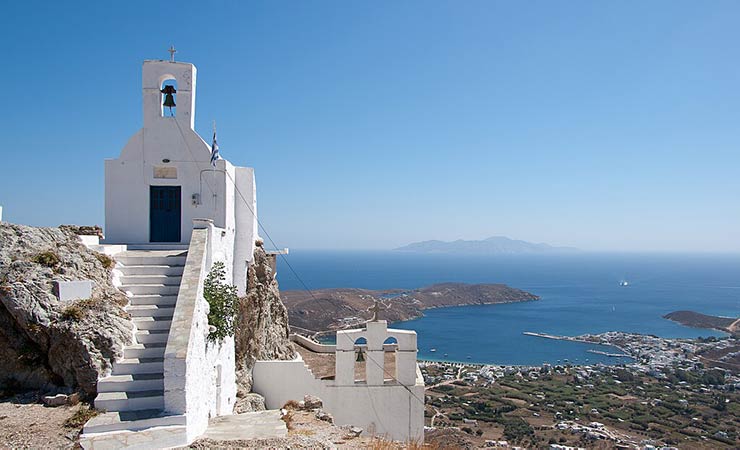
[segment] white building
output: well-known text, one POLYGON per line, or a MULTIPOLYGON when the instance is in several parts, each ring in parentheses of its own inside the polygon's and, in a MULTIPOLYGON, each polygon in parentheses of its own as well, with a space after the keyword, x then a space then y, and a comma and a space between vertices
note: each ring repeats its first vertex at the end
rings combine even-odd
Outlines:
POLYGON ((247 264, 251 261, 257 232, 255 179, 253 168, 234 166, 222 158, 211 164, 211 147, 194 130, 197 69, 189 63, 155 60, 148 60, 143 63, 142 83, 143 126, 126 144, 118 158, 105 160, 105 244, 160 244, 164 248, 173 243, 189 244, 194 219, 212 219, 214 226, 225 231, 227 240, 234 243, 226 250, 234 253, 225 256, 233 261, 233 266, 228 268, 241 294, 244 290, 247 264), (163 106, 163 88, 168 85, 177 87, 174 96, 176 107, 170 109, 163 106))
POLYGON ((257 238, 256 195, 253 169, 235 166, 223 159, 211 160, 211 147, 194 130, 197 70, 192 64, 176 62, 172 61, 150 60, 144 62, 142 73, 143 126, 126 144, 118 158, 105 161, 105 243, 85 242, 89 246, 113 256, 117 263, 113 271, 114 283, 129 296, 128 310, 134 324, 133 341, 98 383, 98 394, 94 401, 96 408, 107 411, 85 424, 79 443, 86 448, 157 448, 186 445, 203 433, 212 417, 232 414, 236 396, 234 340, 230 336, 217 343, 209 341, 208 305, 203 296, 203 281, 215 262, 225 263, 227 283, 236 285, 240 294, 245 293, 247 267, 252 260, 257 238))
POLYGON ((387 322, 383 320, 367 321, 365 328, 337 331, 336 345, 320 345, 299 336, 293 337, 312 351, 320 353, 335 353, 335 376, 330 380, 316 378, 298 354, 294 361, 257 361, 253 371, 254 391, 263 395, 269 408, 278 408, 290 400, 301 400, 306 393, 322 398, 326 410, 331 412, 337 425, 352 425, 361 427, 366 435, 380 436, 399 441, 421 443, 424 438, 424 380, 417 363, 417 334, 413 331, 387 328, 387 322), (395 372, 385 368, 385 353, 392 353, 395 360, 395 372), (365 361, 365 374, 357 373, 356 360, 360 351, 365 361))
MULTIPOLYGON (((134 325, 132 341, 99 381, 95 407, 107 411, 86 423, 79 441, 84 448, 161 448, 187 445, 205 432, 212 417, 231 414, 236 398, 234 337, 217 342, 209 341, 208 304, 203 296, 204 280, 215 262, 225 263, 228 284, 235 284, 240 295, 245 292, 247 266, 252 262, 258 231, 254 169, 234 166, 222 158, 212 163, 211 147, 194 131, 196 70, 192 64, 172 61, 144 61, 142 75, 143 126, 127 143, 117 159, 105 160, 105 243, 87 235, 85 245, 115 257, 114 283, 130 297, 127 309, 134 325)), ((370 321, 365 329, 337 332, 335 381, 315 380, 299 356, 293 361, 256 361, 253 375, 255 392, 262 393, 269 408, 280 408, 289 399, 301 399, 306 394, 318 395, 338 423, 361 426, 366 431, 404 441, 423 441, 424 383, 416 363, 416 332, 387 329, 385 321, 370 321), (354 379, 355 341, 361 336, 367 339, 367 373, 364 382, 354 379), (397 339, 396 374, 387 379, 383 367, 386 338, 397 339)))

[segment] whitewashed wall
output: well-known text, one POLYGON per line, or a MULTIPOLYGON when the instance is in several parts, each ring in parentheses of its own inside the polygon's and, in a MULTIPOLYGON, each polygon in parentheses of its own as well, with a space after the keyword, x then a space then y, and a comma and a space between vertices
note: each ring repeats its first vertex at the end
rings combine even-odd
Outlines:
POLYGON ((255 242, 258 238, 257 206, 255 176, 253 168, 235 167, 235 181, 239 192, 235 192, 235 219, 236 237, 234 248, 234 283, 237 287, 239 295, 244 295, 246 291, 247 271, 248 265, 253 261, 255 246, 255 242))
POLYGON ((193 232, 171 328, 165 352, 164 371, 164 387, 165 412, 172 414, 184 414, 187 419, 187 441, 190 442, 206 430, 209 418, 232 413, 236 395, 234 340, 228 337, 218 344, 208 342, 209 327, 207 318, 210 307, 203 297, 203 282, 210 268, 211 263, 220 260, 217 255, 224 254, 227 241, 222 234, 223 229, 216 228, 210 221, 197 221, 193 232))
POLYGON ((212 219, 215 226, 223 229, 232 238, 228 270, 237 276, 232 278, 240 293, 245 293, 246 268, 253 258, 254 242, 257 238, 256 193, 253 169, 234 166, 226 160, 218 160, 214 168, 210 162, 210 144, 204 141, 193 129, 195 111, 196 69, 192 64, 162 61, 145 61, 142 74, 143 126, 126 144, 118 158, 105 161, 105 244, 142 244, 150 242, 150 186, 181 186, 181 243, 189 243, 193 220, 199 218, 212 219), (161 95, 159 91, 162 82, 170 77, 177 80, 176 117, 162 116, 161 95), (176 178, 155 178, 155 171, 164 168, 176 169, 176 178), (195 193, 199 198, 199 203, 194 203, 192 197, 195 193))
POLYGON ((325 410, 332 414, 337 425, 352 425, 361 427, 366 435, 384 436, 391 439, 404 442, 423 442, 424 412, 424 387, 422 374, 417 370, 417 382, 408 388, 391 384, 377 386, 355 385, 338 386, 333 381, 316 379, 306 366, 299 355, 294 361, 257 361, 253 370, 253 391, 265 396, 267 407, 271 409, 280 408, 289 400, 301 401, 306 394, 314 395, 322 399, 325 410))

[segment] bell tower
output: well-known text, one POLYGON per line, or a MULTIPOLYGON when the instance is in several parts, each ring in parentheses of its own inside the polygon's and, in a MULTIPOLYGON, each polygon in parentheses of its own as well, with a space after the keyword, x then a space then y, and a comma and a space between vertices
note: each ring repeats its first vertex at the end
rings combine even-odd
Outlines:
POLYGON ((170 61, 158 60, 148 60, 144 61, 142 73, 142 97, 144 128, 154 127, 163 120, 176 120, 181 127, 194 128, 196 76, 197 72, 195 66, 189 63, 175 62, 173 57, 170 61), (172 116, 167 108, 163 105, 163 95, 162 91, 166 85, 172 85, 176 84, 176 93, 174 97, 177 106, 172 110, 176 113, 172 116), (173 79, 175 83, 171 83, 173 79))

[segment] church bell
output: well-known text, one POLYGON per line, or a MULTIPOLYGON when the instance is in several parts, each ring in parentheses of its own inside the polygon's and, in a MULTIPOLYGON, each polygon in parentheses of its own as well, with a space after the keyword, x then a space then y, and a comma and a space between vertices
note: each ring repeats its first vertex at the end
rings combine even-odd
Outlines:
POLYGON ((356 361, 357 362, 365 362, 365 360, 362 349, 363 348, 359 348, 357 352, 356 361))
POLYGON ((176 89, 171 85, 165 85, 161 92, 161 93, 165 95, 163 106, 171 108, 176 106, 173 94, 176 94, 176 89))

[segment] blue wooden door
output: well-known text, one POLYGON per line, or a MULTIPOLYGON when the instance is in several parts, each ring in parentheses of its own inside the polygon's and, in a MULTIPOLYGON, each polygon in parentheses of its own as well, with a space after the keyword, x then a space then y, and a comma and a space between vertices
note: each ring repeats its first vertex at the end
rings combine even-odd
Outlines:
POLYGON ((181 238, 181 186, 150 186, 150 242, 180 242, 181 238))

